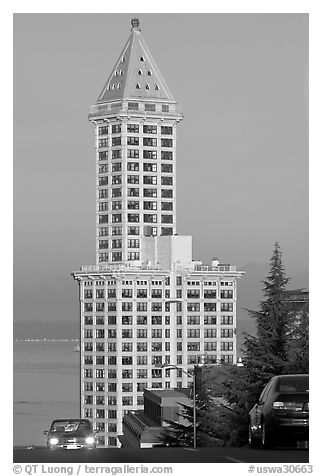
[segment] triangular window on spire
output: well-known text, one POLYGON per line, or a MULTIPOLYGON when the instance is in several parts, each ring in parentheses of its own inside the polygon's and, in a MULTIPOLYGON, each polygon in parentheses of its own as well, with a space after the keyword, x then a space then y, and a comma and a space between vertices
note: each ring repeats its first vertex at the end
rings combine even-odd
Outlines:
POLYGON ((140 89, 140 84, 138 82, 136 85, 136 89, 140 89))
POLYGON ((140 68, 138 71, 138 75, 143 75, 142 71, 140 68))
POLYGON ((149 83, 148 85, 147 83, 145 87, 148 91, 150 88, 149 83))
POLYGON ((159 90, 159 88, 158 84, 155 84, 155 90, 159 90))
POLYGON ((149 69, 147 73, 148 76, 152 76, 152 73, 149 69))
POLYGON ((140 59, 141 62, 144 62, 145 60, 143 56, 141 56, 140 59))

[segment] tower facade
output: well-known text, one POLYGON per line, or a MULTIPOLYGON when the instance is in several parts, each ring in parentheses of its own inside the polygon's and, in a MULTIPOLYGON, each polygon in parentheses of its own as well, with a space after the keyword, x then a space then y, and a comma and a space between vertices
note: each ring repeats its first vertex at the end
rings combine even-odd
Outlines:
POLYGON ((140 264, 142 260, 142 236, 172 235, 176 233, 176 199, 175 195, 176 159, 176 126, 182 117, 179 106, 175 101, 141 35, 138 19, 133 19, 131 34, 108 79, 97 101, 91 108, 89 118, 95 127, 97 172, 96 205, 97 216, 96 237, 96 263, 125 263, 140 264))
POLYGON ((184 387, 191 385, 190 378, 178 368, 175 372, 159 366, 166 364, 176 365, 187 371, 197 363, 236 362, 236 318, 237 280, 244 274, 229 264, 220 264, 216 258, 207 266, 192 259, 192 238, 176 234, 176 128, 182 117, 179 105, 175 101, 142 37, 139 21, 134 18, 131 23, 131 34, 96 103, 91 107, 89 118, 95 129, 96 171, 96 264, 85 266, 72 274, 79 284, 81 351, 80 385, 81 417, 91 418, 97 431, 99 443, 105 446, 120 446, 119 437, 122 433, 122 418, 126 412, 143 408, 143 392, 145 388, 161 388, 184 387))

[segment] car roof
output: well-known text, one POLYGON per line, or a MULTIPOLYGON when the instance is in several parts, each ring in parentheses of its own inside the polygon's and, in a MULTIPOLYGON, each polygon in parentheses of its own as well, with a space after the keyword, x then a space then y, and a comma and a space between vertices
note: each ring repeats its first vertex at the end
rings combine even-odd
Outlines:
POLYGON ((309 374, 279 374, 281 375, 276 375, 271 378, 271 380, 275 380, 283 378, 284 379, 301 378, 308 378, 309 376, 309 374))
POLYGON ((68 418, 64 418, 62 419, 56 419, 52 421, 52 423, 59 422, 67 422, 65 421, 72 422, 84 422, 89 423, 91 422, 87 419, 68 418))
POLYGON ((309 374, 284 374, 276 376, 276 377, 280 379, 286 379, 303 378, 308 378, 309 376, 309 374))

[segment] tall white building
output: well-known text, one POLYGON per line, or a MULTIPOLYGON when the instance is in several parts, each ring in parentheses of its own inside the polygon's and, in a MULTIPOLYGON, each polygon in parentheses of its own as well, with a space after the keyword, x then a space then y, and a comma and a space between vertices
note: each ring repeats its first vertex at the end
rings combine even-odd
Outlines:
POLYGON ((207 265, 192 260, 192 237, 176 235, 176 128, 182 117, 180 107, 175 101, 141 35, 139 19, 132 19, 130 36, 97 101, 91 108, 89 118, 95 129, 96 169, 96 264, 83 267, 73 274, 79 285, 81 336, 81 417, 89 417, 97 429, 100 445, 119 446, 117 435, 122 434, 122 417, 126 411, 143 408, 143 388, 160 388, 185 387, 191 383, 184 372, 157 368, 161 364, 176 364, 186 371, 199 361, 236 363, 236 316, 237 280, 244 273, 233 266, 221 263, 215 258, 207 265))

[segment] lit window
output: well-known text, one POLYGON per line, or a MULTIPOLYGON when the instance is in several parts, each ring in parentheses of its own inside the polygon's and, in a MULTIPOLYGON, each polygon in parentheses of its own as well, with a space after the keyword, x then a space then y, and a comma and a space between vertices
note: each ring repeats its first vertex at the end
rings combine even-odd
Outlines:
POLYGON ((157 159, 157 151, 147 150, 143 150, 143 158, 146 159, 157 159))
POLYGON ((157 203, 156 201, 150 202, 152 201, 145 201, 144 203, 144 207, 142 207, 146 210, 156 210, 157 208, 157 203))
POLYGON ((128 214, 128 222, 139 222, 139 214, 128 214))
POLYGON ((121 131, 121 124, 115 124, 113 125, 112 126, 112 134, 116 133, 120 133, 121 131))
POLYGON ((135 149, 128 149, 127 153, 127 157, 130 158, 139 158, 139 150, 135 149))
POLYGON ((127 165, 127 170, 130 171, 139 171, 139 163, 135 162, 128 162, 127 165))
POLYGON ((144 176, 143 179, 143 183, 146 184, 156 185, 157 183, 157 176, 144 176))
POLYGON ((130 145, 139 145, 139 137, 132 136, 128 136, 127 139, 127 144, 130 145))
POLYGON ((157 134, 157 126, 151 125, 144 125, 143 128, 143 133, 153 134, 157 134))
POLYGON ((143 140, 143 146, 152 147, 150 146, 155 147, 157 146, 157 140, 156 138, 144 137, 143 140))
POLYGON ((147 223, 156 223, 157 221, 157 215, 155 214, 144 214, 144 222, 147 223))
POLYGON ((128 124, 127 127, 127 131, 130 132, 135 133, 139 133, 139 124, 128 124))
POLYGON ((128 201, 128 205, 127 208, 131 210, 138 210, 139 208, 139 201, 128 201))
POLYGON ((129 252, 128 255, 128 260, 132 261, 139 260, 140 258, 140 254, 137 252, 129 252))
MULTIPOLYGON (((149 172, 157 172, 157 164, 145 163, 143 163, 143 170, 149 172)), ((149 156, 148 158, 150 158, 149 156)))

